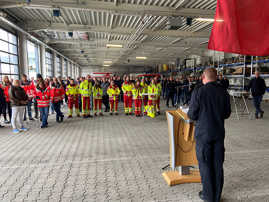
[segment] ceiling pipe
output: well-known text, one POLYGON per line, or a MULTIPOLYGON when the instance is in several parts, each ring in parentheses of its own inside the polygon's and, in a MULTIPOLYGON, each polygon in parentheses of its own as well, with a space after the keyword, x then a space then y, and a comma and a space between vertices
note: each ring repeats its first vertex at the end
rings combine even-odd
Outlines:
POLYGON ((77 65, 79 68, 79 65, 70 59, 60 53, 56 50, 49 46, 45 43, 33 36, 29 33, 24 30, 12 22, 7 19, 6 18, 7 15, 5 13, 1 12, 0 13, 0 21, 1 21, 18 31, 26 35, 32 40, 33 40, 40 44, 45 46, 47 48, 53 51, 70 62, 77 65))

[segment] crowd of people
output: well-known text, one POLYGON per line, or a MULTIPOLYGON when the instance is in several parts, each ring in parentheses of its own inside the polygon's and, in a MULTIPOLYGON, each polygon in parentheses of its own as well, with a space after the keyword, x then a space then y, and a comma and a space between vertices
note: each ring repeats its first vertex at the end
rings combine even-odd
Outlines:
POLYGON ((1 104, 0 115, 3 114, 5 124, 11 123, 14 133, 18 133, 22 131, 27 131, 28 129, 24 127, 23 121, 26 121, 27 117, 31 121, 40 119, 42 129, 48 127, 48 120, 49 112, 53 113, 56 112, 56 122, 61 123, 64 119, 64 115, 62 111, 62 106, 65 102, 68 106, 68 118, 72 118, 74 109, 77 117, 89 118, 95 116, 103 116, 102 105, 106 106, 104 112, 108 112, 112 115, 118 115, 118 105, 120 101, 124 101, 124 112, 126 116, 133 115, 139 117, 146 115, 153 117, 160 114, 160 99, 162 90, 160 77, 150 78, 142 78, 142 79, 125 76, 123 78, 115 76, 111 77, 93 78, 90 76, 75 79, 69 78, 65 80, 56 77, 43 79, 39 73, 36 79, 29 80, 26 75, 22 75, 22 80, 11 80, 8 76, 4 76, 2 84, 0 84, 0 100, 1 104), (32 105, 34 109, 34 117, 32 111, 32 105))
MULTIPOLYGON (((160 113, 160 101, 162 96, 168 108, 171 100, 172 106, 176 108, 183 105, 189 105, 194 89, 203 86, 202 77, 187 76, 171 77, 131 77, 127 75, 122 77, 116 76, 111 77, 93 78, 90 76, 73 79, 69 77, 65 80, 60 77, 49 78, 43 79, 39 73, 35 79, 28 79, 26 75, 22 75, 21 81, 17 80, 11 80, 8 76, 4 76, 2 84, 0 84, 0 116, 3 115, 5 124, 11 123, 14 133, 18 133, 22 131, 27 131, 23 123, 27 118, 32 121, 40 118, 41 124, 41 128, 48 128, 48 118, 49 112, 56 113, 56 122, 61 123, 64 119, 64 115, 61 108, 63 104, 67 104, 68 108, 68 118, 72 118, 74 109, 77 117, 89 118, 95 116, 104 116, 102 104, 104 107, 104 112, 108 112, 112 115, 119 115, 118 106, 119 102, 124 102, 124 111, 125 115, 134 115, 138 117, 147 115, 153 118, 160 113), (32 105, 34 109, 34 117, 32 111, 32 105)), ((260 104, 266 87, 264 81, 260 77, 257 71, 256 77, 246 90, 251 90, 254 98, 254 105, 256 109, 256 119, 260 113, 262 119, 264 113, 260 108, 260 104)), ((226 91, 229 87, 229 80, 220 74, 217 81, 226 91)))
MULTIPOLYGON (((172 104, 173 107, 177 107, 181 105, 188 105, 191 99, 191 96, 194 89, 203 85, 202 83, 202 79, 201 77, 189 76, 187 77, 181 76, 175 78, 171 77, 167 78, 165 76, 162 80, 162 95, 166 100, 166 104, 168 108, 171 100, 172 104)), ((229 87, 229 80, 221 75, 219 75, 218 78, 217 82, 221 85, 226 89, 230 88, 229 87)))

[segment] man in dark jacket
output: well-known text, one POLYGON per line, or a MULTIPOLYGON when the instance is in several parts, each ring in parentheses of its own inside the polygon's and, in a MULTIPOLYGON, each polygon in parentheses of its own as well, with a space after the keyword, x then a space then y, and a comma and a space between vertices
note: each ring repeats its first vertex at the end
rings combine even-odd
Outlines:
POLYGON ((172 102, 172 106, 175 107, 174 98, 174 97, 176 93, 176 83, 173 78, 174 77, 170 77, 166 87, 167 87, 167 100, 166 104, 169 109, 169 101, 171 98, 172 102))
POLYGON ((229 85, 229 80, 221 75, 219 75, 218 81, 221 86, 222 86, 227 90, 228 90, 230 83, 229 85))
POLYGON ((265 81, 264 79, 260 77, 260 74, 257 70, 255 73, 255 78, 252 79, 247 87, 248 92, 251 88, 251 94, 252 92, 254 106, 256 110, 255 116, 257 120, 259 118, 259 114, 260 114, 260 118, 263 118, 264 111, 261 108, 261 103, 266 90, 266 86, 265 81))
POLYGON ((197 159, 199 163, 200 174, 202 180, 203 190, 199 194, 200 198, 205 201, 212 202, 218 202, 220 201, 224 180, 223 172, 224 154, 225 151, 224 146, 225 131, 224 124, 224 120, 230 117, 231 111, 230 98, 228 92, 216 82, 217 78, 217 71, 213 68, 207 68, 203 75, 203 86, 194 90, 191 100, 188 115, 191 119, 197 121, 195 131, 196 149, 197 159))
POLYGON ((106 78, 101 79, 104 81, 102 82, 101 87, 103 92, 102 101, 105 106, 105 112, 109 112, 110 110, 109 101, 109 97, 107 93, 107 90, 110 84, 106 78))

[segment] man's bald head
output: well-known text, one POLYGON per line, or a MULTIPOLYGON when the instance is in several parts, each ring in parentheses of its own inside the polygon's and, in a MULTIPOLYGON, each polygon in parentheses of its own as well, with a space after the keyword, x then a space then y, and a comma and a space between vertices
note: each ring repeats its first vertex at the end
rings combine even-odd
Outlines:
POLYGON ((213 82, 217 80, 217 72, 215 68, 206 68, 208 69, 204 70, 203 77, 203 83, 205 84, 209 82, 213 82))

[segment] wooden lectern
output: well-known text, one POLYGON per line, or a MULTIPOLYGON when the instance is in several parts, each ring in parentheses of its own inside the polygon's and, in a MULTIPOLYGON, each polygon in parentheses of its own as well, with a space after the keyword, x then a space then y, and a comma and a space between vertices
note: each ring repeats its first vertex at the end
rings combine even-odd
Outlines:
POLYGON ((198 162, 196 156, 194 133, 195 127, 193 122, 189 118, 184 110, 179 109, 172 111, 167 111, 166 113, 168 124, 169 133, 170 155, 170 163, 171 171, 167 171, 162 174, 169 186, 186 183, 200 183, 201 181, 200 174, 198 169, 194 170, 189 168, 194 166, 198 166, 198 162))

